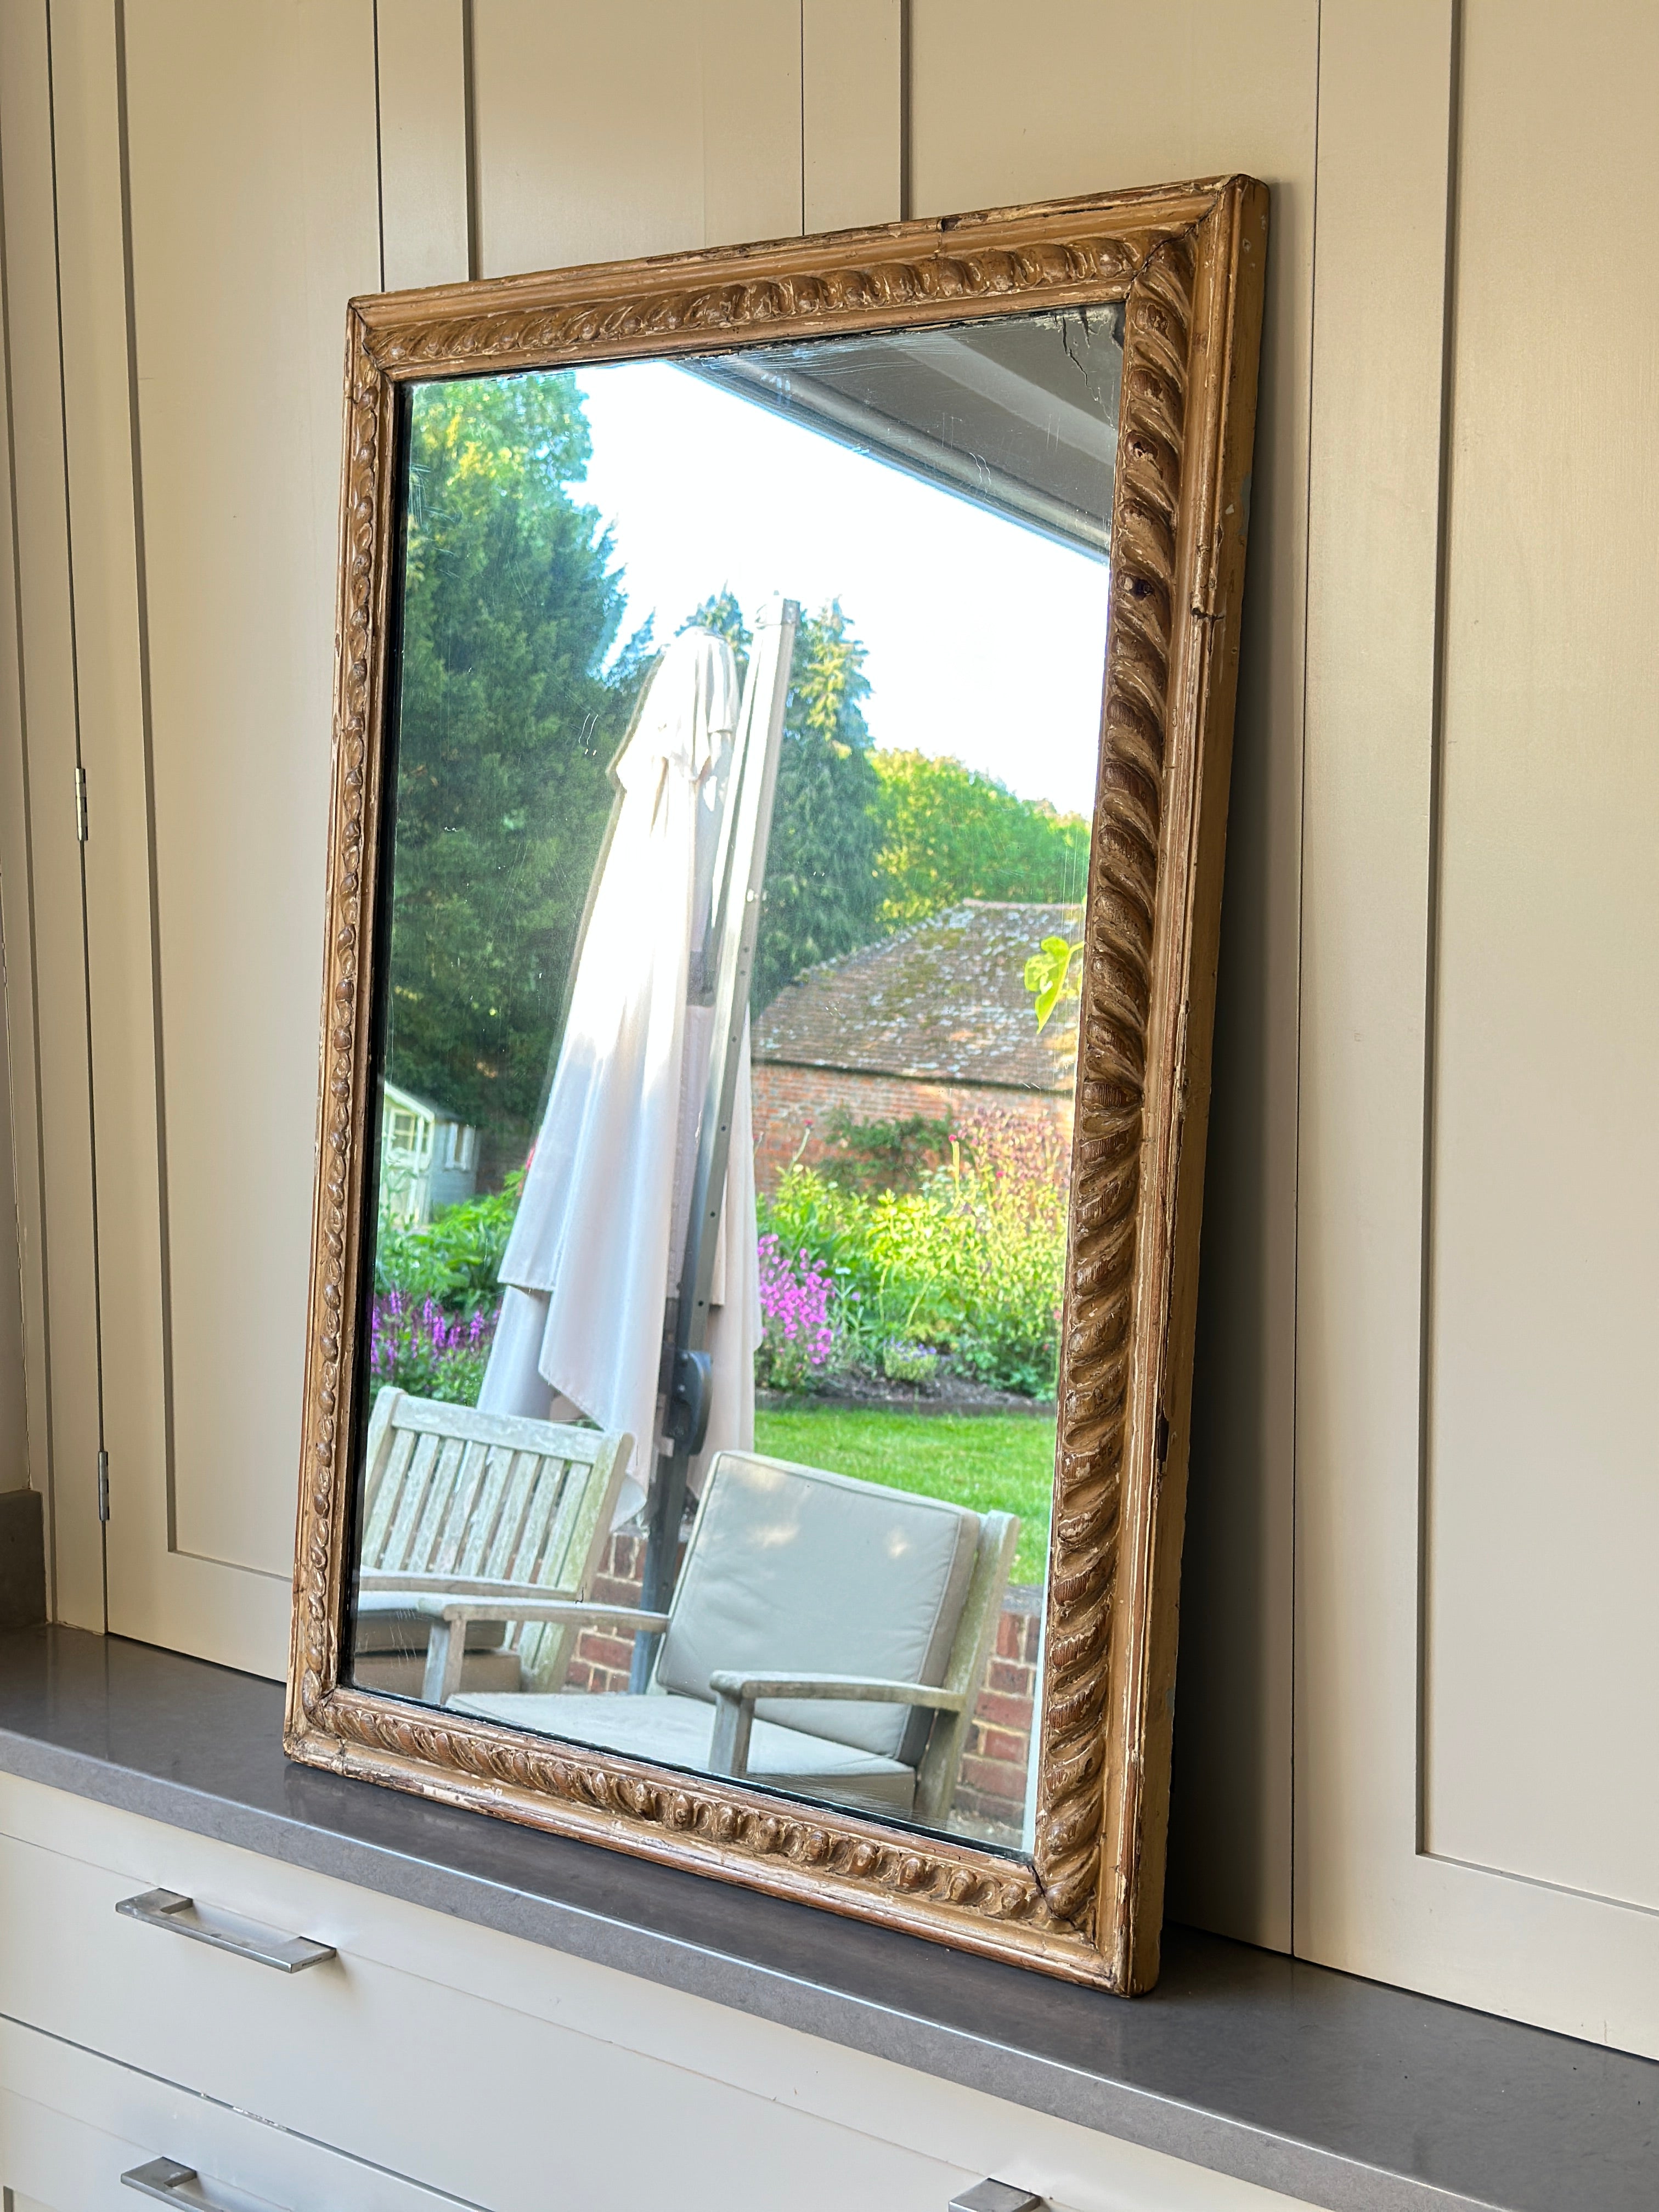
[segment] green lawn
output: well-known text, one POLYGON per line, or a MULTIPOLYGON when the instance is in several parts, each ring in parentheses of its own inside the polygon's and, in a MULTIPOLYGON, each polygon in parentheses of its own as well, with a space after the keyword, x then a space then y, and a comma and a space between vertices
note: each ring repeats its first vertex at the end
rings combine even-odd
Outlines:
POLYGON ((828 1407, 822 1409, 756 1410, 756 1449, 763 1454, 955 1502, 976 1510, 998 1509, 1017 1512, 1022 1526, 1011 1579, 1036 1584, 1045 1577, 1055 1434, 1054 1419, 1017 1415, 923 1415, 859 1407, 828 1407))

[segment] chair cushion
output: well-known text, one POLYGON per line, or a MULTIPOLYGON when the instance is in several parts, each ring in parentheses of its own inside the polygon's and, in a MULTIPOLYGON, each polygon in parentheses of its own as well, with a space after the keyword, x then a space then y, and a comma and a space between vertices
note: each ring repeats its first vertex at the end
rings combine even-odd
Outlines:
MULTIPOLYGON (((738 1452, 724 1452, 713 1468, 684 1565, 653 1679, 658 1688, 710 1702, 709 1676, 720 1668, 748 1673, 833 1672, 935 1685, 942 1683, 970 1577, 979 1528, 978 1516, 952 1504, 806 1467, 738 1452)), ((909 1707, 868 1703, 769 1699, 756 1708, 760 1719, 890 1759, 918 1759, 931 1717, 909 1707)))
MULTIPOLYGON (((649 1694, 459 1695, 446 1708, 707 1776, 714 1716, 708 1703, 677 1696, 649 1694)), ((830 1742, 802 1731, 757 1720, 753 1726, 747 1780, 800 1796, 865 1810, 908 1816, 912 1808, 915 1778, 912 1769, 896 1760, 830 1742)))

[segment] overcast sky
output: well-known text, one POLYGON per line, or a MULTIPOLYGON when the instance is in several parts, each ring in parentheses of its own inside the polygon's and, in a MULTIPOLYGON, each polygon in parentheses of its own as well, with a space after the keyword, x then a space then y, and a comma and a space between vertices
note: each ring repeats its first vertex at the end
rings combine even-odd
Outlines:
POLYGON ((581 371, 577 377, 592 433, 593 457, 580 497, 599 508, 611 527, 629 601, 629 630, 653 612, 662 643, 708 593, 729 585, 750 621, 767 598, 781 592, 815 612, 836 596, 868 652, 866 717, 877 745, 954 755, 1029 799, 1047 799, 1062 811, 1091 811, 1104 649, 1107 574, 1103 564, 848 450, 667 364, 640 362, 581 371))

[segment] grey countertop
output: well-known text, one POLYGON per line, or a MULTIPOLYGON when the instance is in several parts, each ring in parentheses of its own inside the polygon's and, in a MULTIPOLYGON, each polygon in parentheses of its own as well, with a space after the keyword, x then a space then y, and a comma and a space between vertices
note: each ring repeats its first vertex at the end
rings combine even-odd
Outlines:
POLYGON ((1150 1997, 1120 2001, 879 1929, 284 1761, 282 1745, 279 1686, 152 1648, 70 1630, 40 1627, 0 1634, 0 1769, 586 1958, 1343 2212, 1446 2212, 1473 2206, 1522 2212, 1650 2212, 1659 2201, 1658 2064, 1188 1930, 1166 1930, 1163 1980, 1150 1997))

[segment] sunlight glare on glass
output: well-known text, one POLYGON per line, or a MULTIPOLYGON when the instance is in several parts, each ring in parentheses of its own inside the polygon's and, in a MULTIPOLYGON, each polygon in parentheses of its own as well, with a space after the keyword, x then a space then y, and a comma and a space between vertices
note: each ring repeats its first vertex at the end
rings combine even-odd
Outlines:
POLYGON ((592 434, 592 459, 575 495, 599 508, 623 570, 631 627, 651 613, 659 643, 722 583, 732 591, 749 617, 776 592, 814 611, 837 598, 868 652, 869 724, 874 744, 953 756, 1028 799, 1047 799, 1063 813, 1092 808, 1096 751, 1085 735, 1098 726, 1107 606, 1103 564, 660 362, 582 370, 576 379, 592 434))

